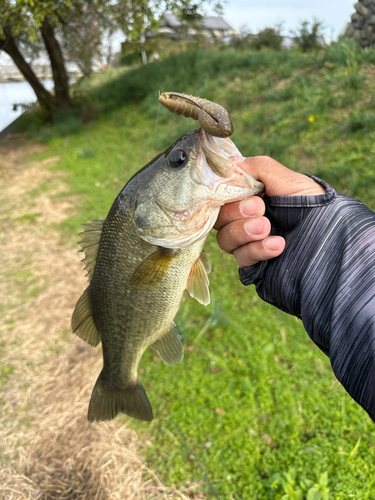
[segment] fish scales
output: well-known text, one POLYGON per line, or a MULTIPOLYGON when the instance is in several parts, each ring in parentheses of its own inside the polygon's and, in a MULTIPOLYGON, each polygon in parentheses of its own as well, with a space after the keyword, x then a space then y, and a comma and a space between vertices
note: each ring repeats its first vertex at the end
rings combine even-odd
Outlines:
POLYGON ((102 342, 103 368, 94 387, 89 407, 88 417, 90 421, 111 419, 121 412, 140 420, 153 420, 152 408, 138 376, 138 366, 144 352, 149 347, 159 354, 163 361, 170 365, 180 362, 183 357, 183 348, 173 321, 185 289, 204 306, 209 303, 208 279, 206 274, 211 270, 208 258, 203 252, 203 245, 217 218, 221 206, 227 202, 239 200, 262 191, 263 185, 252 178, 237 165, 228 160, 232 156, 239 156, 240 152, 230 140, 213 137, 200 128, 184 135, 131 178, 116 198, 105 220, 91 220, 92 224, 85 224, 80 244, 86 256, 85 261, 90 284, 78 301, 72 317, 72 329, 83 339, 95 346, 102 342))
POLYGON ((121 379, 123 384, 134 382, 137 378, 136 369, 144 350, 168 330, 178 309, 192 265, 199 257, 203 244, 199 242, 191 247, 181 251, 169 268, 161 284, 151 290, 141 290, 124 284, 129 282, 135 271, 158 247, 140 239, 134 226, 134 213, 129 210, 123 214, 118 200, 113 206, 103 227, 101 250, 98 255, 94 276, 89 288, 94 320, 102 337, 104 363, 103 370, 103 377, 110 382, 121 379), (132 303, 132 307, 125 306, 132 303), (107 269, 111 269, 110 275, 107 269))

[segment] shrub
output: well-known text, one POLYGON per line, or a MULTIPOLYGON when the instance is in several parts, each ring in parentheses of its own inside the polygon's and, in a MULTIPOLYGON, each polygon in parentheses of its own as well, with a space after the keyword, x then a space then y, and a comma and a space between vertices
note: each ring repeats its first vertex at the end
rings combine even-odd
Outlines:
POLYGON ((49 128, 45 127, 41 127, 40 132, 40 140, 43 144, 47 144, 53 139, 57 137, 58 135, 54 129, 49 128))
POLYGON ((234 49, 239 50, 252 50, 250 49, 260 50, 263 48, 268 48, 272 50, 280 50, 282 46, 283 37, 281 35, 281 25, 277 25, 279 26, 265 28, 256 35, 251 34, 246 30, 241 31, 238 37, 231 39, 231 45, 234 49))
POLYGON ((309 21, 303 21, 297 30, 298 31, 292 32, 295 36, 297 47, 304 52, 308 52, 307 51, 321 48, 321 43, 319 43, 319 39, 322 39, 323 31, 323 27, 321 21, 315 20, 310 23, 309 21))
POLYGON ((78 117, 78 113, 73 108, 68 110, 62 111, 55 116, 53 120, 53 124, 58 131, 62 136, 66 136, 77 133, 81 130, 82 124, 78 117))
POLYGON ((279 50, 282 48, 282 44, 283 38, 280 33, 281 26, 273 28, 272 27, 266 28, 258 33, 253 39, 250 44, 250 47, 259 50, 262 48, 268 48, 274 50, 279 50))

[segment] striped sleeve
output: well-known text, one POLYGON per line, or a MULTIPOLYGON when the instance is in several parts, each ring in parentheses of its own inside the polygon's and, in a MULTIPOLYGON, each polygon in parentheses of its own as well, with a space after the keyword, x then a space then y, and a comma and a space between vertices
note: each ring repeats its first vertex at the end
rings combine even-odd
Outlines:
POLYGON ((277 258, 239 269, 240 279, 244 285, 255 284, 258 295, 264 300, 284 311, 301 319, 308 334, 315 343, 330 359, 333 370, 337 378, 347 391, 367 412, 375 422, 375 214, 358 200, 337 193, 332 187, 313 176, 309 176, 326 188, 326 195, 265 198, 266 214, 271 223, 271 234, 283 236, 287 242, 284 252, 277 258))

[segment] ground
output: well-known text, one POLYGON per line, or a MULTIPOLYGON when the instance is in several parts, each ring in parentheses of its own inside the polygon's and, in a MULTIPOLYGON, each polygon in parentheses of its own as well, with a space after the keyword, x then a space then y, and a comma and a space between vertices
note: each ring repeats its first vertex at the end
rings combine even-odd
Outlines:
POLYGON ((59 161, 56 157, 40 162, 30 160, 33 154, 40 152, 45 146, 25 143, 23 136, 11 135, 0 146, 0 243, 3 265, 0 270, 0 482, 0 500, 32 498, 41 499, 153 499, 196 498, 186 488, 183 492, 166 487, 146 464, 138 449, 147 442, 147 434, 139 436, 125 425, 115 422, 89 424, 86 417, 89 400, 95 378, 101 368, 101 348, 94 349, 71 333, 70 319, 75 303, 87 285, 77 248, 70 248, 61 242, 61 233, 52 226, 74 212, 76 198, 57 196, 67 189, 62 175, 51 171, 49 167, 59 161))

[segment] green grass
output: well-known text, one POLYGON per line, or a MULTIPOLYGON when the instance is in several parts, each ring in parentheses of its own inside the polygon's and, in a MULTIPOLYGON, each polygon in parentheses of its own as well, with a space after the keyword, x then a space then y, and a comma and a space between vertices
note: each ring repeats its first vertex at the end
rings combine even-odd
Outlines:
MULTIPOLYGON (((375 427, 367 415, 345 392, 333 376, 328 360, 310 340, 300 321, 277 310, 258 299, 253 288, 240 285, 234 258, 219 251, 213 234, 205 246, 214 267, 210 276, 212 304, 205 308, 190 298, 182 303, 176 322, 185 346, 185 358, 178 366, 167 367, 149 351, 143 358, 140 377, 146 388, 156 416, 151 424, 130 422, 148 444, 143 450, 150 466, 170 485, 203 479, 190 450, 197 456, 222 499, 318 499, 333 498, 342 500, 352 497, 371 500, 375 486, 375 427), (179 426, 191 450, 184 443, 175 424, 179 426)), ((61 156, 56 168, 66 172, 71 194, 80 195, 76 215, 65 220, 60 226, 66 242, 73 244, 85 217, 104 218, 115 196, 130 176, 186 131, 196 127, 196 123, 161 109, 155 134, 158 91, 181 91, 207 97, 225 106, 231 114, 235 126, 234 141, 245 155, 270 154, 290 168, 320 176, 346 195, 358 197, 371 208, 375 209, 375 128, 374 124, 375 102, 375 49, 358 50, 349 40, 317 53, 272 52, 238 53, 230 51, 188 53, 119 74, 112 73, 103 82, 78 84, 98 119, 78 126, 70 116, 66 128, 57 123, 52 127, 47 150, 37 157, 61 156)))
POLYGON ((25 214, 14 219, 14 222, 22 223, 26 222, 31 223, 36 223, 39 216, 42 215, 41 212, 35 212, 31 213, 25 214))

